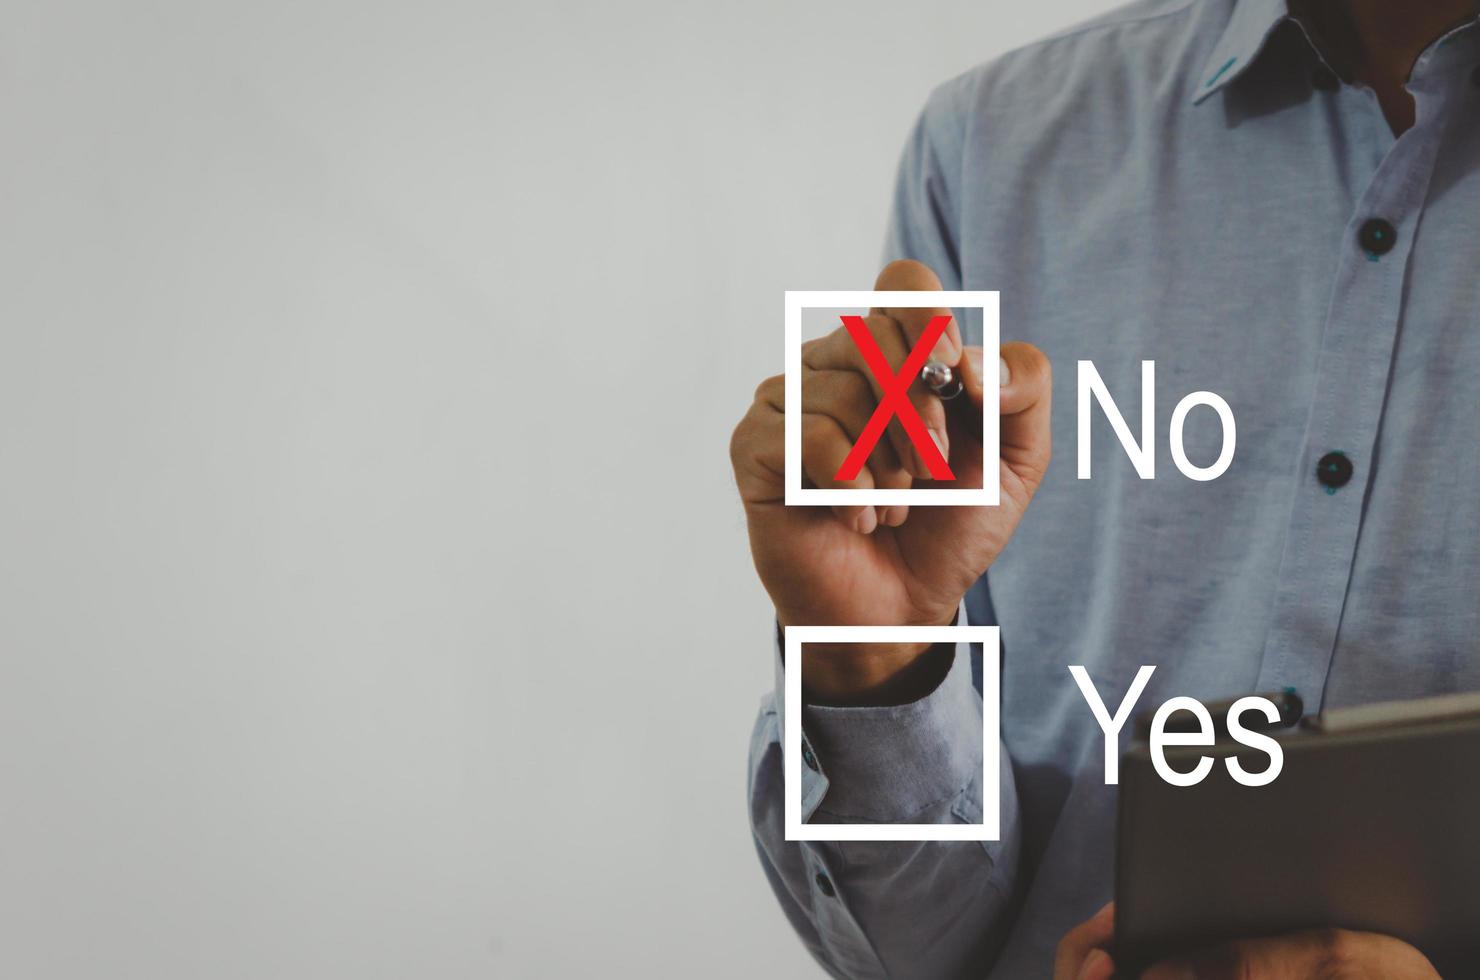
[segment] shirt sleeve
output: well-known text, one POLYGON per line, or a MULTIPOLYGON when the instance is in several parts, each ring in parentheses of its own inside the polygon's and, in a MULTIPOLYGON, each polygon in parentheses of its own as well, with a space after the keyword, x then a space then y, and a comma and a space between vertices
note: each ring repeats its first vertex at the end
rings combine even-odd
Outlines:
MULTIPOLYGON (((810 823, 981 823, 983 788, 981 699, 973 680, 972 648, 959 644, 949 671, 934 690, 914 703, 889 707, 842 708, 804 707, 801 759, 783 759, 783 665, 777 649, 775 691, 763 700, 750 747, 749 800, 754 840, 764 869, 786 915, 812 954, 835 978, 949 978, 982 976, 988 971, 1011 927, 1021 835, 1014 769, 1005 748, 999 748, 1000 841, 991 842, 789 842, 785 839, 783 765, 800 767, 802 819, 810 823)), ((892 207, 884 259, 912 258, 931 266, 948 290, 962 288, 958 220, 965 98, 972 82, 964 76, 934 91, 904 147, 892 207)), ((992 622, 988 603, 976 619, 992 622)), ((967 622, 964 603, 958 622, 967 622)))
MULTIPOLYGON (((760 860, 785 913, 815 958, 834 976, 853 978, 946 978, 980 976, 989 966, 1007 932, 1019 844, 1018 811, 1011 761, 1003 750, 1000 761, 1001 840, 994 842, 786 842, 784 829, 781 676, 784 666, 777 650, 777 689, 763 701, 751 744, 749 789, 752 825, 760 860)), ((937 688, 915 703, 886 707, 844 708, 804 707, 801 759, 788 760, 802 775, 802 820, 813 823, 980 823, 982 818, 982 702, 972 680, 972 649, 959 643, 950 669, 937 688)))
POLYGON ((892 201, 883 257, 886 263, 898 259, 914 259, 934 269, 946 290, 962 289, 959 192, 964 148, 964 92, 971 78, 963 76, 935 89, 906 140, 899 163, 892 201))

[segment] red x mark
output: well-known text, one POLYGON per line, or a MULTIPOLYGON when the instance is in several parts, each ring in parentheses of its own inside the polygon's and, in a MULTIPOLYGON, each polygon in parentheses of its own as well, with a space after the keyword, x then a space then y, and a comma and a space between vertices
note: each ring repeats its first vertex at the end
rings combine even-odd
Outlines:
POLYGON ((924 365, 931 351, 951 320, 950 315, 939 315, 932 318, 897 374, 893 374, 886 359, 876 344, 863 318, 856 315, 844 315, 841 320, 883 391, 881 401, 835 476, 840 482, 855 479, 893 416, 897 416, 934 480, 953 480, 954 476, 906 394, 908 387, 924 365))

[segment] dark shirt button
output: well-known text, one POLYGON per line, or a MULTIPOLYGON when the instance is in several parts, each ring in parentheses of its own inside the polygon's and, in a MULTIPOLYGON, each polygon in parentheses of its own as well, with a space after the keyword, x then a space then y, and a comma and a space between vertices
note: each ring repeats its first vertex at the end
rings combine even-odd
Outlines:
POLYGON ((804 740, 802 743, 802 759, 807 766, 814 771, 819 771, 819 767, 815 756, 809 744, 804 740))
POLYGON ((835 889, 829 877, 819 871, 815 877, 815 881, 818 888, 825 896, 830 898, 835 896, 835 889))
POLYGON ((1315 89, 1326 91, 1332 91, 1338 88, 1340 83, 1334 72, 1324 66, 1319 66, 1312 72, 1311 83, 1315 89))
POLYGON ((1364 222, 1359 231, 1359 242, 1363 250, 1373 255, 1382 255, 1391 250, 1396 242, 1396 230, 1390 222, 1381 218, 1371 218, 1364 222))
POLYGON ((1316 473, 1319 482, 1332 491, 1346 485, 1352 477, 1354 468, 1350 460, 1343 452, 1333 451, 1322 456, 1318 462, 1316 473))

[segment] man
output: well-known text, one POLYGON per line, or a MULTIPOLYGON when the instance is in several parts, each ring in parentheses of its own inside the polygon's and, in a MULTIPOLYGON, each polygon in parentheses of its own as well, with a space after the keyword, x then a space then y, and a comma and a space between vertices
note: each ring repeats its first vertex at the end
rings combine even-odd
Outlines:
MULTIPOLYGON (((750 808, 761 862, 789 919, 830 974, 851 977, 1109 977, 1115 787, 1105 786, 1103 735, 1066 667, 1082 663, 1113 709, 1143 663, 1157 666, 1141 708, 1183 694, 1204 700, 1295 687, 1311 709, 1480 688, 1480 457, 1473 420, 1480 382, 1480 29, 1470 2, 1147 0, 973 70, 934 91, 903 155, 888 243, 880 289, 999 289, 1004 336, 998 367, 953 326, 934 355, 962 371, 971 398, 1001 398, 1000 508, 784 507, 782 409, 803 412, 805 476, 819 486, 910 487, 929 473, 901 433, 882 440, 855 482, 832 479, 880 394, 844 332, 806 346, 802 405, 785 406, 779 377, 763 383, 731 446, 757 568, 782 625, 998 623, 1002 631, 1001 842, 787 844, 782 825, 779 705, 767 698, 751 745, 750 808), (1172 405, 1194 390, 1218 392, 1237 415, 1237 455, 1220 479, 1194 483, 1172 464, 1166 433, 1172 405), (1076 434, 1074 368, 1089 359, 1136 427, 1143 360, 1155 360, 1155 479, 1142 479, 1101 415, 1076 434), (1076 479, 1073 451, 1050 460, 1050 433, 1091 442, 1091 479, 1076 479)), ((808 651, 802 784, 805 820, 977 823, 981 810, 980 707, 966 650, 880 646, 808 651)), ((1149 976, 1434 977, 1422 953, 1392 938, 1335 931, 1250 940, 1153 969, 1149 976)), ((970 471, 980 446, 918 382, 910 395, 952 465, 970 471)), ((867 325, 896 371, 931 311, 876 310, 867 325)), ((1211 410, 1188 415, 1182 441, 1191 462, 1207 466, 1220 453, 1224 430, 1211 410)))

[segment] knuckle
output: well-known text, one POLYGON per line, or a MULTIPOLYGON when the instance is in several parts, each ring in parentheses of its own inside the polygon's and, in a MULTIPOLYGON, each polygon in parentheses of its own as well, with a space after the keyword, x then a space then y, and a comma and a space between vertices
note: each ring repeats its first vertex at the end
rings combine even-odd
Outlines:
POLYGON ((753 397, 754 402, 770 403, 774 402, 779 404, 784 392, 784 376, 777 375, 766 378, 755 389, 753 397))
POLYGON ((827 353, 829 343, 835 343, 838 334, 845 332, 842 328, 838 328, 825 336, 806 341, 801 344, 800 351, 800 357, 804 370, 815 369, 814 365, 827 353))
POLYGON ((857 372, 847 372, 840 375, 838 397, 853 409, 871 412, 877 404, 878 400, 869 381, 857 372))
POLYGON ((845 378, 851 375, 848 371, 816 373, 805 379, 803 386, 803 406, 805 411, 835 416, 840 408, 848 402, 843 396, 845 378))
POLYGON ((751 440, 750 425, 750 417, 747 413, 736 426, 732 432, 729 444, 729 453, 732 464, 738 465, 745 457, 747 452, 746 448, 751 440))
POLYGON ((756 400, 744 413, 731 432, 729 443, 729 453, 732 464, 737 466, 751 457, 760 455, 767 446, 767 439, 781 440, 783 431, 778 427, 768 423, 773 411, 763 400, 756 400))
POLYGON ((881 351, 894 367, 898 367, 897 361, 903 357, 902 325, 888 314, 876 313, 867 317, 865 321, 881 351))
POLYGON ((1046 355, 1034 345, 1022 342, 1015 342, 1005 346, 1004 350, 1010 353, 1010 360, 1014 362, 1014 370, 1021 370, 1029 377, 1037 381, 1045 382, 1051 380, 1052 366, 1046 355))
POLYGON ((823 415, 807 414, 802 418, 802 444, 804 449, 813 452, 823 450, 841 434, 838 426, 829 418, 823 415))

